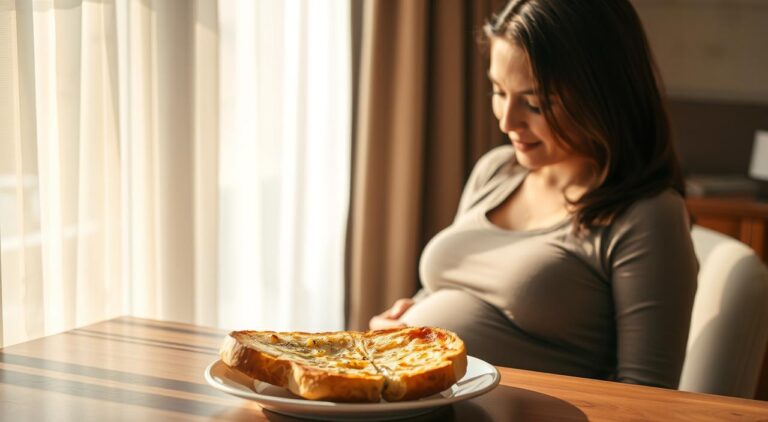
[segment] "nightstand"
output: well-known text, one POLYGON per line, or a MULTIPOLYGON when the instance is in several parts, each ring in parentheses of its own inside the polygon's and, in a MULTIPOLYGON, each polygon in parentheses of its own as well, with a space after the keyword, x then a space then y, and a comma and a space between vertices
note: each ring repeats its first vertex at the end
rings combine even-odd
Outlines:
POLYGON ((708 197, 690 197, 686 199, 689 210, 695 219, 694 223, 728 235, 737 239, 751 247, 764 262, 768 263, 768 202, 762 202, 752 198, 708 197))

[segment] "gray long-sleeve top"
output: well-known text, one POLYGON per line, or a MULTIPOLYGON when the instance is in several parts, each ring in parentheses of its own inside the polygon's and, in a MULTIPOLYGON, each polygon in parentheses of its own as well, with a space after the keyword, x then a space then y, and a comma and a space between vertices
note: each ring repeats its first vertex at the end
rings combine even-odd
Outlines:
POLYGON ((425 293, 401 319, 410 325, 434 325, 453 330, 465 340, 469 354, 498 365, 570 375, 676 388, 684 359, 698 269, 690 235, 690 223, 683 199, 672 190, 636 202, 609 227, 596 229, 580 236, 573 233, 570 219, 549 228, 525 231, 511 231, 496 227, 486 215, 509 196, 526 176, 527 170, 515 163, 513 147, 503 146, 490 151, 476 165, 464 190, 454 223, 434 237, 424 250, 420 264, 420 274, 425 293))

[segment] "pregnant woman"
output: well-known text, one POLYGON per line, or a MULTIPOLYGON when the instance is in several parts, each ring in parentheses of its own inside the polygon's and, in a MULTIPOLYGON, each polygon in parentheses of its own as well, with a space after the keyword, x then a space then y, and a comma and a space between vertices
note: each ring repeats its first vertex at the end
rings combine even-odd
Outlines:
POLYGON ((451 329, 464 339, 469 353, 497 365, 676 389, 683 363, 698 270, 690 235, 690 223, 683 199, 683 183, 651 54, 638 16, 627 0, 512 0, 484 26, 490 57, 491 102, 501 130, 511 143, 492 150, 478 161, 465 187, 454 223, 432 239, 421 256, 420 273, 423 289, 413 298, 404 298, 370 321, 371 328, 430 325, 451 329))

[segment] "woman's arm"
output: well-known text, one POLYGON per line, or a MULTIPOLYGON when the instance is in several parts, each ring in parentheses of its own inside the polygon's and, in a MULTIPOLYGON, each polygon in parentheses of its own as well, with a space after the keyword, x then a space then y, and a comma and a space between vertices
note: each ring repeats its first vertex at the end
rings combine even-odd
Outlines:
POLYGON ((696 289, 698 267, 690 235, 690 225, 683 199, 670 190, 653 198, 641 201, 626 212, 612 229, 608 247, 617 331, 617 381, 677 388, 686 350, 691 312, 696 289))

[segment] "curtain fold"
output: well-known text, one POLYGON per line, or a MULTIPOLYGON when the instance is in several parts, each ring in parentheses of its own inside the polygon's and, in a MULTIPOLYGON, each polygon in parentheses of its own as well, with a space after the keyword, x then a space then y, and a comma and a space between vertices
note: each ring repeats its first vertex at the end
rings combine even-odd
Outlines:
MULTIPOLYGON (((194 152, 195 141, 193 134, 195 103, 193 56, 194 45, 194 11, 184 0, 154 1, 130 2, 126 17, 129 52, 125 87, 130 106, 123 120, 129 124, 128 137, 130 164, 129 180, 130 200, 127 204, 131 219, 129 223, 132 308, 136 316, 191 322, 195 320, 195 261, 194 152)), ((215 199, 208 203, 215 205, 215 199)))
POLYGON ((4 343, 12 343, 86 324, 122 313, 121 242, 120 213, 118 113, 115 55, 108 53, 115 50, 114 1, 31 1, 4 1, 0 7, 0 48, 2 52, 2 131, 0 149, 0 202, 2 206, 2 279, 4 343))
POLYGON ((195 0, 194 13, 194 37, 193 61, 194 75, 193 90, 195 94, 193 119, 194 125, 193 175, 194 185, 194 240, 195 248, 194 261, 195 321, 199 324, 214 326, 218 325, 218 307, 213 305, 219 303, 218 290, 218 253, 219 207, 210 205, 218 203, 219 192, 218 185, 219 163, 219 43, 218 2, 207 0, 195 0))
POLYGON ((411 296, 418 287, 418 260, 422 249, 430 238, 452 221, 463 184, 474 162, 486 151, 504 141, 491 112, 485 60, 476 41, 485 18, 503 4, 501 0, 470 1, 466 0, 373 0, 364 3, 354 150, 353 186, 351 199, 347 264, 347 326, 353 329, 366 329, 369 318, 390 306, 397 298, 411 296))

